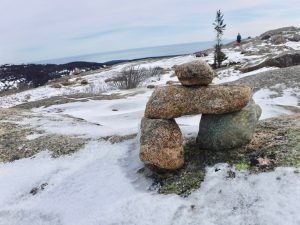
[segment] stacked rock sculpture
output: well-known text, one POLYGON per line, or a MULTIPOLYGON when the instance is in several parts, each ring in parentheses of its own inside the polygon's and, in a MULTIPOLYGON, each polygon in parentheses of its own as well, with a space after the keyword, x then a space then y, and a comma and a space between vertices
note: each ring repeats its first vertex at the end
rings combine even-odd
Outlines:
POLYGON ((214 72, 207 63, 198 60, 193 62, 180 65, 176 68, 175 73, 182 85, 178 85, 159 87, 155 89, 147 104, 145 112, 145 116, 142 120, 141 125, 140 152, 140 159, 147 164, 153 165, 159 168, 172 170, 180 168, 184 163, 183 138, 179 127, 173 119, 179 117, 186 115, 202 114, 200 125, 199 133, 197 138, 200 148, 212 150, 234 148, 246 144, 251 141, 255 127, 261 113, 260 107, 251 100, 252 92, 249 87, 240 85, 210 85, 215 76, 214 72))

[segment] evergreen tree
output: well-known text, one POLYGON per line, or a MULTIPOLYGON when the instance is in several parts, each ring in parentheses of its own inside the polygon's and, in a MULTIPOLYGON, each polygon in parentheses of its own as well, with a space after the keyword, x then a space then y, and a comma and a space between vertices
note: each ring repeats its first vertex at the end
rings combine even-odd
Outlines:
POLYGON ((227 59, 227 58, 224 52, 222 52, 221 47, 222 49, 222 45, 221 40, 222 42, 222 36, 226 28, 226 24, 224 24, 223 14, 222 14, 221 10, 218 10, 216 14, 216 18, 214 24, 213 22, 214 28, 217 34, 216 36, 216 40, 217 42, 215 46, 214 57, 214 68, 220 68, 223 61, 227 59))

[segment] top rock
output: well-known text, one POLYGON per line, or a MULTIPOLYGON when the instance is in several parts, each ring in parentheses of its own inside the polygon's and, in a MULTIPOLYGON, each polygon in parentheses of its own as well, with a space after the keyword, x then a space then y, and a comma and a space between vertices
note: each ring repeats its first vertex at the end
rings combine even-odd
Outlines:
POLYGON ((178 78, 182 85, 187 86, 206 86, 211 83, 215 75, 213 71, 209 65, 206 62, 199 60, 183 64, 176 67, 175 72, 178 78))

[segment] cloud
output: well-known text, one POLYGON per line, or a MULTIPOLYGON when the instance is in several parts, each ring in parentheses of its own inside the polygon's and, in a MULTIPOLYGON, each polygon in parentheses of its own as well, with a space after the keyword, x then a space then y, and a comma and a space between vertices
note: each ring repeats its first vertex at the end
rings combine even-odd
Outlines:
POLYGON ((288 25, 299 25, 300 16, 298 12, 300 8, 298 0, 288 0, 284 1, 274 0, 214 0, 154 0, 150 1, 130 0, 63 0, 1 0, 0 27, 1 32, 0 39, 0 63, 11 62, 26 62, 84 54, 166 44, 212 40, 214 36, 212 29, 212 23, 214 19, 216 10, 220 9, 224 12, 227 25, 226 38, 230 38, 238 32, 242 32, 246 35, 256 35, 268 29, 288 25))

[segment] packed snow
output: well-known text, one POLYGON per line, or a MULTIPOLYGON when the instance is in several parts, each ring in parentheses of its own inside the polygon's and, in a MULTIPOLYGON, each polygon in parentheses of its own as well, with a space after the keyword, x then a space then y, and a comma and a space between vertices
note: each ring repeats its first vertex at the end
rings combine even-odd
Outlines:
POLYGON ((295 50, 300 50, 300 42, 289 42, 285 43, 285 45, 295 50))
POLYGON ((277 116, 284 115, 290 115, 293 113, 283 107, 284 106, 293 106, 298 107, 298 101, 297 96, 300 96, 300 92, 299 89, 294 89, 288 88, 283 91, 282 96, 277 96, 278 94, 277 92, 269 90, 270 89, 262 89, 255 93, 253 97, 254 101, 261 106, 262 110, 262 114, 260 119, 264 119, 277 116), (272 97, 270 96, 274 95, 277 97, 272 97))
POLYGON ((0 191, 0 225, 7 225, 20 224, 24 225, 47 224, 55 225, 68 224, 72 225, 91 224, 99 225, 120 224, 130 224, 134 225, 147 224, 160 224, 164 225, 177 224, 230 224, 234 225, 247 224, 251 225, 260 224, 298 224, 300 220, 298 209, 300 205, 300 177, 298 169, 288 168, 279 168, 272 172, 257 175, 242 171, 236 171, 236 178, 232 179, 227 177, 230 168, 225 164, 221 164, 208 168, 206 177, 200 188, 187 198, 182 198, 175 195, 160 195, 153 191, 147 190, 151 182, 136 172, 143 166, 138 159, 138 139, 118 144, 92 141, 81 151, 72 155, 53 159, 47 152, 43 152, 30 159, 23 159, 12 163, 0 165, 0 191), (33 187, 41 187, 44 183, 44 188, 35 195, 29 193, 33 187))

